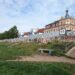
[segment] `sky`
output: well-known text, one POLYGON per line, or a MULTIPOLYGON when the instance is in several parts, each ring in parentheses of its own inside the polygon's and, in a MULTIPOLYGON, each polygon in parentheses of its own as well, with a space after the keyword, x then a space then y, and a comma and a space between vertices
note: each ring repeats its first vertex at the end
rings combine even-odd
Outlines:
POLYGON ((16 25, 20 33, 22 33, 32 30, 30 29, 38 28, 42 28, 46 26, 44 25, 46 25, 57 20, 61 18, 61 16, 65 16, 65 10, 67 9, 69 10, 69 14, 74 17, 75 17, 75 0, 0 0, 0 32, 4 32, 4 31, 8 30, 15 25, 16 25))

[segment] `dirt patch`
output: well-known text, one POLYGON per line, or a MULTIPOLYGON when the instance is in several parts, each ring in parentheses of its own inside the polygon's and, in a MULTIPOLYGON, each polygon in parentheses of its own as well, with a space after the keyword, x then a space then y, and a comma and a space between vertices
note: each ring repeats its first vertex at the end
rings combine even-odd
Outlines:
POLYGON ((59 62, 70 63, 74 63, 75 65, 75 59, 71 59, 66 57, 62 57, 52 56, 38 55, 33 55, 35 56, 21 56, 20 59, 12 60, 6 60, 9 61, 29 61, 42 62, 59 62))

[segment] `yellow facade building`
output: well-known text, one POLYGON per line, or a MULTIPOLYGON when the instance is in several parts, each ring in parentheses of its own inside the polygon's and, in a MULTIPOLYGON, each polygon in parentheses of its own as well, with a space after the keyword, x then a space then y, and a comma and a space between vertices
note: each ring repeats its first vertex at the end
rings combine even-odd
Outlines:
POLYGON ((69 16, 68 14, 68 10, 66 10, 66 16, 65 17, 60 19, 60 20, 54 22, 45 26, 46 29, 45 32, 54 32, 62 30, 60 29, 65 29, 67 31, 75 31, 75 19, 74 18, 69 16))
POLYGON ((73 40, 74 42, 75 38, 75 19, 69 15, 68 10, 66 10, 66 14, 65 17, 61 17, 59 20, 55 21, 54 22, 47 25, 42 29, 42 28, 37 30, 36 32, 30 32, 32 33, 28 35, 29 40, 33 40, 32 41, 34 40, 44 42, 48 42, 52 40, 52 39, 56 39, 56 38, 64 40, 64 39, 69 40, 73 40), (34 33, 34 34, 33 35, 33 33, 34 33))

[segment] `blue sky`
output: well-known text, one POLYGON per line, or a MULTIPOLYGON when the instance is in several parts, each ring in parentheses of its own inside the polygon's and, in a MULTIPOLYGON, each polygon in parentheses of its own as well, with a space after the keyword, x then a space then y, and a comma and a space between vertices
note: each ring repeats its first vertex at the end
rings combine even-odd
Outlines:
POLYGON ((17 26, 19 31, 22 33, 28 31, 33 28, 40 28, 45 26, 45 25, 50 23, 58 19, 60 19, 61 16, 65 16, 65 10, 68 9, 69 9, 69 14, 74 17, 75 15, 75 0, 0 0, 0 32, 2 32, 9 29, 13 26, 15 25, 17 26))

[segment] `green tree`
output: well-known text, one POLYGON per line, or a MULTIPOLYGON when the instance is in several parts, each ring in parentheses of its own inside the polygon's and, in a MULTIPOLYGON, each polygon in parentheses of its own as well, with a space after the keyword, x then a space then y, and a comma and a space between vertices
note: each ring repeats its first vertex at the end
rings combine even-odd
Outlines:
POLYGON ((12 27, 9 31, 9 35, 11 38, 15 38, 18 37, 19 33, 16 26, 12 27))
POLYGON ((19 34, 19 33, 16 26, 13 26, 12 28, 7 31, 3 32, 5 33, 0 33, 0 39, 4 39, 17 38, 19 34))

